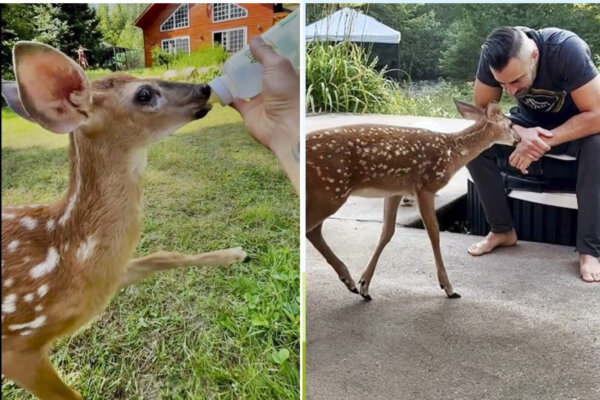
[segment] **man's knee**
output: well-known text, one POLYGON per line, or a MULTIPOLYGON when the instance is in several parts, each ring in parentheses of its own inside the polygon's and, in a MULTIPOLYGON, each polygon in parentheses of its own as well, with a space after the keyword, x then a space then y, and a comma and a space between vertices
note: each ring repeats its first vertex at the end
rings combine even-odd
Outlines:
POLYGON ((599 154, 600 156, 600 133, 596 134, 594 134, 581 139, 581 151, 591 152, 593 154, 599 154))

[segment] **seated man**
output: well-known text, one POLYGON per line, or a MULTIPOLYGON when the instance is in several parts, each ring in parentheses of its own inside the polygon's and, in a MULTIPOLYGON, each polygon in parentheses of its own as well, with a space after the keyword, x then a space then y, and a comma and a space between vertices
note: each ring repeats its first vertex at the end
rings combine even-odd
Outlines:
POLYGON ((491 232, 481 241, 467 249, 474 256, 485 254, 500 246, 513 246, 517 241, 497 161, 500 157, 508 159, 509 164, 526 174, 529 164, 540 159, 546 152, 568 154, 576 157, 578 164, 576 193, 578 204, 578 217, 576 250, 579 254, 580 272, 585 282, 600 282, 600 171, 600 76, 592 61, 588 45, 574 33, 556 28, 534 30, 523 27, 502 27, 493 31, 483 44, 474 88, 475 104, 483 108, 491 101, 500 101, 503 89, 518 102, 518 113, 511 115, 513 127, 520 139, 516 147, 496 145, 485 151, 467 166, 476 186, 491 232))

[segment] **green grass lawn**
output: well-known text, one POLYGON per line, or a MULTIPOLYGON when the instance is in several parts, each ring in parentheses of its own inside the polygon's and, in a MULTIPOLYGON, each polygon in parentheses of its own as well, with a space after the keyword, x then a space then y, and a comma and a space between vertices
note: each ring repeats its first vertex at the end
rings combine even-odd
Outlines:
MULTIPOLYGON (((272 154, 247 135, 237 112, 216 106, 205 119, 193 122, 151 147, 144 186, 145 208, 142 238, 136 255, 144 255, 160 250, 196 253, 241 246, 250 254, 251 262, 224 267, 189 268, 170 271, 119 292, 97 320, 71 337, 61 340, 53 351, 52 360, 63 378, 87 399, 299 399, 299 303, 299 201, 272 154)), ((52 134, 18 117, 9 110, 2 108, 2 204, 43 203, 58 199, 67 189, 67 136, 52 134)), ((12 383, 2 381, 2 399, 34 399, 12 383)))

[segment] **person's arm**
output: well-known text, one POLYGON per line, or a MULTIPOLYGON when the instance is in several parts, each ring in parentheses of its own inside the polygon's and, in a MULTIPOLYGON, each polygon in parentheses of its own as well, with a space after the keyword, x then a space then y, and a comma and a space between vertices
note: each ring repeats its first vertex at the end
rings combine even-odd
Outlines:
POLYGON ((482 82, 476 78, 474 86, 474 102, 476 106, 484 110, 490 102, 494 101, 499 102, 502 96, 502 88, 498 87, 490 86, 482 82))
MULTIPOLYGON (((590 81, 572 92, 571 95, 575 104, 581 113, 574 116, 558 127, 550 131, 544 129, 539 127, 529 129, 529 131, 535 130, 535 132, 526 132, 525 136, 517 129, 515 129, 521 138, 526 137, 530 140, 537 134, 539 140, 543 140, 549 150, 551 146, 555 146, 567 142, 579 139, 590 135, 600 133, 600 76, 597 76, 590 81)), ((534 142, 528 141, 529 145, 519 147, 523 141, 521 141, 509 159, 509 163, 513 166, 520 169, 523 173, 527 173, 527 169, 531 162, 539 159, 545 153, 538 143, 530 144, 534 142)))
POLYGON ((300 193, 299 159, 300 155, 300 93, 299 74, 288 60, 280 56, 263 40, 259 37, 254 37, 249 44, 252 55, 263 65, 262 91, 259 95, 248 101, 241 99, 234 99, 232 106, 240 113, 249 132, 256 140, 267 147, 275 154, 297 193, 300 193))
POLYGON ((600 74, 589 82, 570 93, 572 98, 580 113, 572 117, 563 124, 552 130, 553 137, 544 140, 551 146, 556 146, 556 145, 586 137, 590 135, 600 133, 600 74))

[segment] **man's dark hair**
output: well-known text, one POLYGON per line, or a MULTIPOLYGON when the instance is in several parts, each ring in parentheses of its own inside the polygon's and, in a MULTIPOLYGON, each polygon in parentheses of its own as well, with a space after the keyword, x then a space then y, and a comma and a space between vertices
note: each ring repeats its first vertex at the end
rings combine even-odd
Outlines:
POLYGON ((523 44, 523 38, 521 32, 517 29, 513 27, 501 27, 493 30, 482 46, 482 57, 494 70, 501 71, 508 63, 511 58, 518 54, 523 44))

